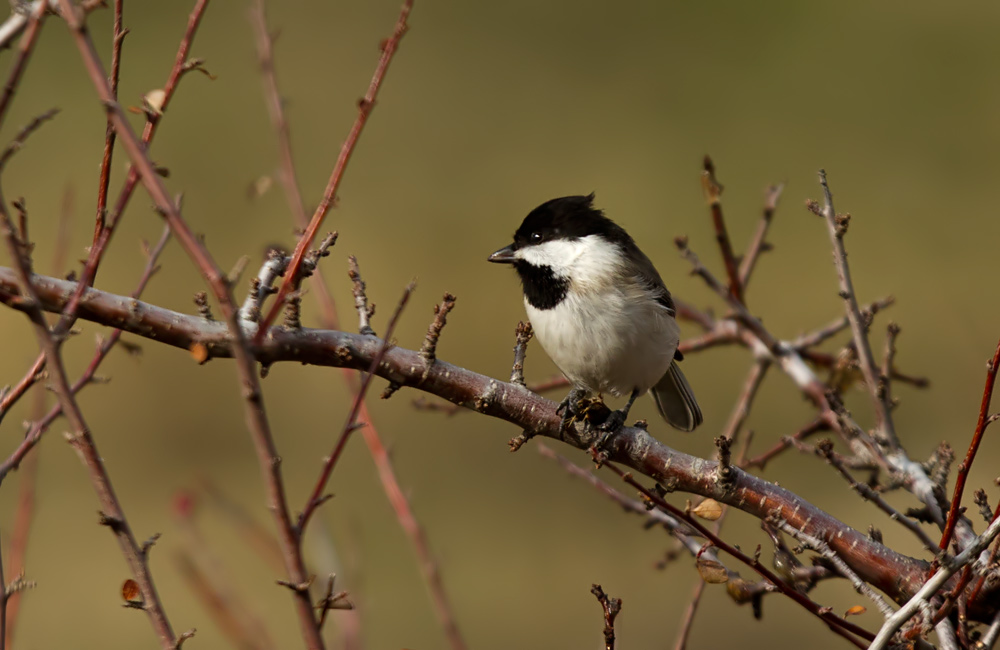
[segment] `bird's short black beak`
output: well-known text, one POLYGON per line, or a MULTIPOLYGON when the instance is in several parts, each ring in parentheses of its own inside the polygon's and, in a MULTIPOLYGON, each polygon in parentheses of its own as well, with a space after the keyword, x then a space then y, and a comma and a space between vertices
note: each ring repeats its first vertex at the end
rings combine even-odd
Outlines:
POLYGON ((498 250, 490 255, 488 258, 488 262, 499 263, 513 263, 515 260, 515 249, 513 244, 498 250))

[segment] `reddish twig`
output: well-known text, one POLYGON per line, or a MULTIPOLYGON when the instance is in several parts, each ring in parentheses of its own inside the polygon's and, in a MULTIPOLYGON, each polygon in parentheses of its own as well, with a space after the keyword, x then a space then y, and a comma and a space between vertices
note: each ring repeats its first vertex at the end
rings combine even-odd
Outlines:
MULTIPOLYGON (((235 647, 248 650, 264 650, 275 647, 263 621, 242 598, 238 586, 203 534, 196 515, 196 496, 190 493, 182 492, 175 496, 173 511, 182 535, 181 540, 184 546, 173 556, 182 575, 188 586, 223 632, 233 643, 235 647)), ((276 556, 278 571, 282 566, 281 555, 276 540, 258 529, 256 535, 266 535, 276 556)), ((226 499, 221 493, 215 492, 209 498, 226 499)), ((241 526, 240 534, 247 533, 246 527, 241 526)), ((224 509, 225 514, 232 514, 228 509, 224 509)), ((241 511, 248 520, 248 515, 241 511)))
MULTIPOLYGON (((91 247, 82 272, 80 284, 75 288, 71 299, 65 304, 60 322, 54 330, 57 335, 62 335, 69 331, 75 321, 75 314, 80 300, 87 287, 92 286, 101 261, 122 214, 138 182, 138 173, 131 167, 128 176, 118 198, 110 220, 105 220, 106 200, 103 209, 98 209, 98 222, 104 224, 99 237, 95 231, 95 241, 91 247)), ((198 0, 191 14, 171 71, 164 89, 165 93, 160 113, 171 98, 184 71, 188 52, 209 0, 198 0)), ((34 383, 35 379, 44 368, 44 354, 40 354, 33 366, 14 390, 6 397, 10 397, 10 404, 5 398, 0 404, 0 419, 8 407, 14 402, 34 383)), ((148 115, 143 135, 143 143, 148 149, 161 115, 148 115)), ((120 55, 121 40, 117 36, 124 36, 127 30, 119 30, 116 18, 115 39, 113 50, 113 66, 116 51, 120 55)), ((101 188, 103 186, 105 164, 110 170, 110 152, 102 162, 101 188)), ((94 8, 92 4, 78 7, 86 12, 94 8)), ((112 86, 112 95, 117 93, 112 86)), ((47 5, 47 0, 40 5, 47 5)))
POLYGON ((703 160, 702 186, 710 208, 717 241, 720 249, 729 283, 728 289, 733 298, 739 302, 743 303, 743 291, 738 266, 728 234, 723 216, 720 199, 723 188, 716 180, 714 165, 710 157, 706 155, 703 160))
POLYGON ((307 588, 308 578, 299 547, 299 540, 288 511, 284 484, 281 477, 280 462, 268 422, 254 360, 246 341, 227 275, 220 269, 203 244, 185 222, 176 204, 168 194, 161 179, 121 108, 114 99, 102 65, 80 15, 69 0, 60 0, 63 18, 68 22, 87 70, 117 132, 118 137, 151 197, 176 238, 204 277, 220 306, 233 346, 246 417, 268 494, 270 508, 276 520, 288 575, 292 589, 303 636, 310 650, 322 649, 324 645, 313 611, 307 588))
POLYGON ((320 229, 327 214, 334 202, 342 177, 362 131, 374 107, 380 87, 401 39, 407 31, 407 21, 412 5, 412 0, 405 0, 392 35, 383 42, 381 55, 365 97, 358 104, 358 115, 341 149, 323 196, 312 217, 309 224, 297 244, 283 282, 268 313, 262 320, 254 341, 255 345, 260 343, 284 306, 285 299, 294 286, 306 253, 320 229))
POLYGON ((45 358, 44 354, 40 354, 31 367, 14 388, 5 392, 0 391, 0 423, 11 408, 38 380, 44 376, 45 358))
POLYGON ((462 650, 467 647, 460 631, 436 561, 430 550, 430 546, 425 532, 413 512, 408 499, 401 488, 390 458, 389 453, 377 431, 371 424, 371 416, 368 410, 367 402, 361 399, 359 417, 369 424, 362 427, 362 435, 365 439, 377 469, 381 483, 400 524, 414 546, 421 569, 430 591, 435 612, 443 627, 450 647, 454 650, 462 650))
MULTIPOLYGON (((188 71, 188 55, 195 35, 208 5, 208 0, 197 0, 189 16, 185 32, 181 39, 175 59, 163 89, 164 95, 157 112, 148 111, 142 137, 143 150, 148 150, 164 112, 171 101, 181 77, 188 71)), ((140 180, 140 173, 133 163, 129 168, 128 174, 109 217, 105 215, 103 228, 92 246, 81 275, 81 285, 92 286, 104 254, 133 193, 140 180)), ((72 315, 80 296, 74 296, 75 300, 69 302, 60 326, 60 330, 68 330, 73 321, 72 315)), ((114 97, 114 90, 108 86, 109 97, 114 97)))
MULTIPOLYGON (((24 575, 26 570, 25 565, 27 546, 35 511, 35 499, 38 468, 38 454, 31 456, 19 472, 19 487, 8 560, 11 575, 24 575)), ((20 608, 21 592, 15 592, 7 597, 5 606, 6 612, 5 630, 3 637, 6 646, 0 646, 0 650, 4 647, 12 647, 13 639, 20 608)), ((40 418, 44 409, 46 393, 38 391, 35 396, 34 415, 35 419, 40 418)), ((0 586, 7 587, 0 577, 0 586)))
MULTIPOLYGON (((106 126, 105 141, 99 179, 95 225, 92 246, 97 246, 102 232, 105 227, 105 221, 107 210, 107 202, 113 153, 116 135, 113 124, 108 120, 106 126)), ((117 101, 120 72, 122 46, 128 30, 123 27, 123 0, 114 0, 114 19, 110 85, 113 96, 117 101)))
POLYGON ((247 650, 264 650, 274 647, 262 629, 248 628, 245 615, 231 601, 228 594, 212 581, 188 552, 179 552, 174 555, 175 564, 179 573, 200 603, 202 608, 211 618, 223 634, 236 647, 247 650))
POLYGON ((987 373, 981 405, 976 427, 966 455, 957 472, 956 481, 946 522, 939 546, 942 551, 947 551, 959 516, 959 510, 968 474, 979 448, 986 428, 990 420, 990 407, 998 370, 1000 366, 1000 341, 998 341, 996 351, 987 366, 987 373))
MULTIPOLYGON (((367 423, 361 432, 377 469, 383 489, 395 512, 400 525, 410 538, 432 597, 432 601, 453 650, 459 650, 465 647, 447 596, 436 560, 431 552, 428 540, 401 487, 387 450, 368 410, 367 402, 362 398, 358 417, 367 423)), ((284 113, 284 106, 277 83, 272 40, 267 28, 263 2, 261 0, 251 12, 251 21, 254 27, 266 99, 272 124, 277 133, 282 182, 292 215, 298 227, 304 230, 308 227, 308 220, 298 183, 291 146, 290 128, 284 113)), ((369 306, 355 257, 350 256, 350 266, 356 306, 359 314, 361 334, 375 335, 369 321, 374 313, 374 305, 369 306)), ((328 329, 339 329, 339 320, 332 294, 322 274, 314 273, 310 280, 316 285, 322 322, 328 329)), ((351 391, 357 399, 358 388, 351 371, 344 369, 342 375, 351 391)), ((326 613, 325 609, 321 615, 321 626, 326 613)))
POLYGON ((13 96, 18 86, 39 35, 48 10, 48 1, 44 0, 36 5, 31 12, 24 35, 19 43, 17 57, 12 67, 6 83, 0 96, 0 124, 2 124, 13 96))
MULTIPOLYGON (((31 449, 36 445, 52 423, 62 414, 62 404, 55 404, 45 416, 32 424, 22 441, 12 454, 0 467, 0 484, 11 469, 16 469, 31 449)), ((92 382, 98 368, 103 361, 120 339, 123 333, 123 329, 114 329, 109 336, 99 346, 94 356, 83 373, 70 389, 75 396, 84 387, 92 382)), ((142 293, 152 276, 158 268, 156 264, 158 258, 169 238, 169 228, 165 228, 161 238, 155 247, 149 252, 146 266, 136 288, 131 295, 130 304, 134 303, 142 293)))
POLYGON ((297 534, 301 537, 310 518, 318 506, 328 499, 323 493, 334 468, 342 453, 351 434, 363 425, 356 422, 365 395, 383 358, 392 345, 391 338, 398 319, 407 303, 415 285, 411 282, 404 290, 403 294, 386 328, 385 338, 381 342, 379 351, 372 360, 354 400, 348 417, 331 453, 325 460, 319 477, 305 506, 299 515, 296 527, 297 534))
POLYGON ((308 224, 308 217, 298 184, 291 144, 290 128, 284 113, 284 101, 279 90, 275 68, 272 37, 267 28, 264 0, 257 0, 253 5, 250 12, 250 21, 254 31, 261 75, 268 112, 274 129, 278 136, 278 147, 280 166, 280 178, 291 213, 300 227, 305 228, 308 224))
MULTIPOLYGON (((29 536, 35 513, 37 475, 40 456, 36 454, 29 457, 19 473, 19 481, 17 501, 10 547, 9 566, 13 575, 24 576, 26 571, 25 561, 29 536)), ((66 267, 70 236, 70 226, 73 216, 72 193, 67 190, 64 194, 53 257, 52 270, 57 275, 62 275, 66 267)), ((17 591, 8 595, 6 630, 4 638, 7 647, 11 647, 20 608, 21 592, 17 591)), ((46 393, 36 392, 34 402, 32 419, 36 421, 43 417, 45 409, 46 393)), ((38 358, 43 362, 45 357, 42 355, 38 358)))
MULTIPOLYGON (((61 341, 50 332, 32 279, 33 275, 28 256, 27 243, 19 240, 4 200, 0 195, 0 226, 19 277, 22 298, 29 318, 33 325, 39 346, 44 352, 53 388, 70 423, 72 431, 67 438, 88 470, 102 508, 101 520, 116 536, 133 578, 137 583, 142 595, 145 610, 165 650, 175 650, 178 641, 175 637, 149 571, 145 554, 137 542, 125 517, 89 428, 71 390, 60 352, 61 341)), ((19 148, 24 139, 44 121, 45 116, 34 121, 20 133, 11 146, 0 157, 0 169, 6 163, 15 144, 19 148)), ((63 12, 75 11, 67 0, 63 6, 63 12)))

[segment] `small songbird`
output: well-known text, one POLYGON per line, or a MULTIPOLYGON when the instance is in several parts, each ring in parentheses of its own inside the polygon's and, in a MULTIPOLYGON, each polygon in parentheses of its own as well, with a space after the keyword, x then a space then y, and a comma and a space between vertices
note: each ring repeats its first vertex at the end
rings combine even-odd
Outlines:
POLYGON ((622 426, 637 396, 649 390, 662 416, 672 427, 689 432, 702 423, 702 415, 691 388, 677 364, 683 358, 677 349, 680 335, 673 300, 656 269, 627 232, 593 206, 594 194, 551 199, 530 212, 514 235, 514 243, 489 255, 489 262, 512 264, 521 279, 527 316, 542 347, 574 388, 560 406, 564 425, 580 414, 579 401, 588 394, 630 396, 622 410, 614 411, 599 428, 612 433, 622 426))

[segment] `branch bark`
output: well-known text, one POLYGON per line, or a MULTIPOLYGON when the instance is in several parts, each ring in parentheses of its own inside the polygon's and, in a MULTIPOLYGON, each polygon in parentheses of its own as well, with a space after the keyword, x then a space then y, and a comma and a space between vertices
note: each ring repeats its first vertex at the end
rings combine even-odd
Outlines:
MULTIPOLYGON (((717 479, 718 463, 679 452, 657 441, 641 428, 627 427, 609 443, 609 458, 661 482, 667 488, 713 498, 763 519, 777 510, 790 525, 826 542, 861 578, 902 603, 920 588, 930 565, 888 549, 787 490, 731 466, 732 482, 725 488, 717 479)), ((555 403, 531 392, 526 388, 479 374, 438 360, 424 377, 424 365, 417 351, 396 347, 387 351, 375 374, 400 385, 418 388, 464 407, 586 450, 594 443, 594 435, 580 430, 561 431, 555 403)), ((200 342, 214 358, 231 357, 239 350, 226 324, 176 312, 93 289, 86 290, 79 316, 185 350, 200 342)), ((298 330, 276 330, 260 345, 250 349, 257 361, 266 364, 286 361, 367 371, 383 343, 380 338, 337 331, 302 328, 298 330)), ((35 284, 43 308, 58 312, 75 283, 36 275, 35 284)), ((0 302, 21 309, 13 271, 0 267, 0 302)), ((991 620, 996 605, 989 605, 992 589, 970 603, 970 615, 979 620, 991 620)), ((0 479, 10 470, 16 457, 0 465, 0 479)))

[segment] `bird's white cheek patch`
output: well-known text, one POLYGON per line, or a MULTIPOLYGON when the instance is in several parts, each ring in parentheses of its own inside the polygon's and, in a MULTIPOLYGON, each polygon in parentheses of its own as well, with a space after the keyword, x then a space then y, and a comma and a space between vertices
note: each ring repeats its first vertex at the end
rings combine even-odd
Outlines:
POLYGON ((590 235, 582 238, 571 240, 555 240, 532 246, 524 247, 515 252, 515 256, 535 266, 546 266, 552 269, 557 275, 570 278, 574 283, 583 286, 594 284, 603 284, 621 265, 621 251, 617 246, 596 235, 590 235))

